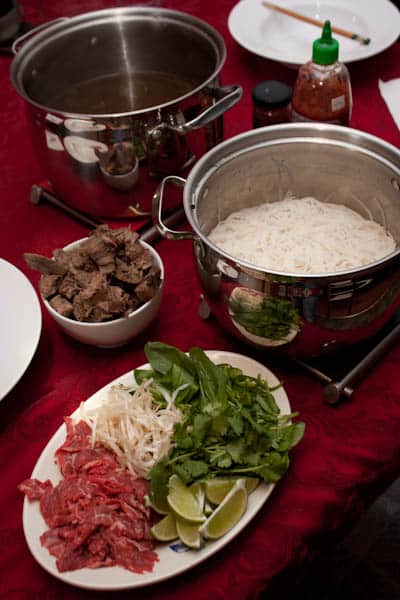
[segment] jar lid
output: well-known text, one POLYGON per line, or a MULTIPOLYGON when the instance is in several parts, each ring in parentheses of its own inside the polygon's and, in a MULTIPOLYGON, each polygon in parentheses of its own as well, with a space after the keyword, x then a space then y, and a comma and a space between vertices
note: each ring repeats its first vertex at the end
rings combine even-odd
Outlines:
POLYGON ((258 83, 253 90, 252 95, 253 101, 257 104, 267 108, 276 108, 288 105, 290 103, 292 95, 292 88, 288 85, 282 82, 273 80, 258 83))

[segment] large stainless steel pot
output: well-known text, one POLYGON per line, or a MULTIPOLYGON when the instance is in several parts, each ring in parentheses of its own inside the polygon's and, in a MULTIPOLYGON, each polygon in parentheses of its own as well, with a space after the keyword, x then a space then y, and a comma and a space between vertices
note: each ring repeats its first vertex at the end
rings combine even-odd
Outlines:
POLYGON ((222 139, 222 114, 240 99, 242 91, 239 85, 220 87, 219 75, 226 56, 226 49, 222 37, 205 22, 182 12, 152 7, 126 7, 96 11, 51 23, 35 35, 16 42, 14 47, 16 54, 11 69, 11 79, 16 90, 25 100, 34 145, 43 170, 58 195, 70 205, 90 214, 111 217, 126 216, 128 206, 136 207, 139 213, 150 209, 153 188, 149 193, 148 177, 180 172, 222 139))
POLYGON ((269 272, 229 255, 210 242, 208 235, 212 228, 231 213, 242 208, 280 200, 290 191, 298 197, 313 196, 322 201, 344 204, 387 228, 400 245, 400 151, 376 137, 349 128, 318 124, 289 124, 269 127, 245 133, 220 144, 200 159, 186 180, 176 177, 166 177, 153 198, 153 218, 161 234, 170 239, 193 238, 194 257, 206 300, 218 321, 243 340, 254 345, 294 357, 316 356, 324 352, 363 340, 376 333, 393 314, 400 302, 400 253, 398 249, 389 256, 361 268, 327 274, 303 275, 274 271, 269 272), (179 232, 167 228, 162 221, 162 205, 166 183, 184 186, 184 209, 193 231, 179 232), (282 327, 276 328, 276 334, 265 337, 261 323, 272 316, 282 327), (246 325, 243 311, 260 318, 260 328, 246 325))

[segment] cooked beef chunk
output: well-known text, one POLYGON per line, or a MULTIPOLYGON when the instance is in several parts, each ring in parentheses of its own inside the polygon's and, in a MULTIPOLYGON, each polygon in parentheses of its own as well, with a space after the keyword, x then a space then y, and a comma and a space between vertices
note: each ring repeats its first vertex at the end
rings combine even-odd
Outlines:
POLYGON ((82 272, 74 274, 75 279, 79 285, 80 289, 77 293, 81 290, 88 288, 97 290, 107 286, 108 284, 108 279, 104 273, 99 271, 94 271, 90 273, 82 272))
POLYGON ((129 314, 131 312, 135 310, 140 307, 143 303, 139 299, 134 292, 130 294, 129 293, 128 309, 127 313, 129 314))
POLYGON ((74 275, 70 272, 67 273, 62 280, 59 285, 59 293, 63 296, 67 298, 68 300, 72 300, 75 295, 82 289, 76 280, 74 275))
POLYGON ((127 262, 134 263, 139 269, 144 270, 148 269, 153 265, 152 256, 149 250, 145 249, 138 241, 125 247, 125 259, 127 262))
POLYGON ((29 267, 40 272, 45 275, 50 274, 54 274, 61 275, 66 272, 66 268, 61 264, 59 264, 51 259, 37 254, 29 253, 25 253, 24 258, 29 267))
POLYGON ((135 263, 127 263, 117 257, 116 262, 116 268, 114 273, 114 277, 119 281, 131 284, 138 284, 142 280, 143 276, 142 270, 137 267, 135 263))
POLYGON ((71 303, 65 298, 60 295, 57 295, 50 300, 50 304, 54 310, 55 310, 60 314, 65 317, 71 317, 73 313, 73 308, 71 303))
POLYGON ((75 318, 80 321, 97 322, 107 321, 125 315, 129 310, 129 295, 120 288, 115 286, 108 286, 98 290, 87 288, 75 296, 73 302, 73 310, 75 318))
POLYGON ((110 274, 115 270, 115 256, 117 248, 117 245, 112 236, 108 228, 106 225, 97 227, 85 242, 85 250, 92 260, 103 273, 110 274))
POLYGON ((97 268, 85 250, 82 243, 81 246, 69 250, 57 249, 52 253, 56 263, 60 263, 65 269, 73 273, 79 271, 92 271, 97 268))
POLYGON ((126 316, 130 313, 129 304, 129 295, 119 287, 115 286, 109 286, 106 291, 103 292, 101 298, 98 297, 98 301, 95 306, 93 312, 93 321, 100 321, 107 320, 122 316, 126 316))
POLYGON ((125 316, 153 297, 160 282, 160 271, 153 264, 152 253, 141 245, 138 234, 128 228, 112 229, 105 225, 101 225, 94 230, 87 239, 78 247, 68 250, 56 249, 53 254, 54 260, 30 254, 25 255, 28 264, 44 273, 39 284, 42 295, 46 298, 54 297, 51 302, 53 308, 62 314, 80 321, 95 322, 105 321, 125 316))
POLYGON ((114 238, 119 248, 128 246, 135 243, 139 238, 138 233, 133 231, 129 228, 121 228, 114 231, 114 238))
POLYGON ((47 299, 57 294, 59 289, 60 282, 62 281, 62 276, 53 274, 49 274, 42 276, 39 282, 39 290, 43 297, 47 299))
POLYGON ((150 271, 139 284, 135 288, 135 293, 141 303, 145 303, 154 296, 159 284, 160 273, 158 268, 153 267, 150 271))

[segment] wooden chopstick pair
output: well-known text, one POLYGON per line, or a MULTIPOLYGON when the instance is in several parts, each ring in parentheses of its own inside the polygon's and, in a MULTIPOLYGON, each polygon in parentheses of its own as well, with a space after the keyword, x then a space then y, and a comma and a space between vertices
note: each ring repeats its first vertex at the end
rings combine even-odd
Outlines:
MULTIPOLYGON (((263 0, 262 4, 265 7, 275 11, 297 19, 302 21, 316 26, 323 27, 324 22, 301 14, 291 10, 263 0)), ((344 29, 331 25, 331 30, 335 33, 358 42, 364 45, 368 45, 370 43, 370 39, 344 29)))

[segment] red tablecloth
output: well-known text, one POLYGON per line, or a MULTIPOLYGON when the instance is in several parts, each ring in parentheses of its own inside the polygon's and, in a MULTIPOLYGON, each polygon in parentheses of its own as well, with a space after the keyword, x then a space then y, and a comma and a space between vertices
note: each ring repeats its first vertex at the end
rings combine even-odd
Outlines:
MULTIPOLYGON (((268 587, 273 577, 289 565, 303 561, 313 550, 316 543, 344 524, 352 521, 378 491, 400 472, 400 383, 397 377, 400 348, 394 348, 360 385, 352 401, 333 408, 323 403, 320 385, 303 373, 284 365, 276 371, 284 383, 293 407, 307 424, 306 436, 293 452, 290 471, 252 523, 223 550, 192 571, 151 588, 134 591, 134 598, 175 599, 254 598, 268 587)), ((200 290, 193 266, 190 243, 161 241, 157 246, 166 266, 166 289, 159 317, 149 330, 123 349, 104 350, 87 347, 64 336, 44 310, 42 334, 36 354, 22 379, 0 404, 0 468, 1 480, 0 509, 0 597, 8 600, 92 598, 95 594, 72 588, 51 577, 32 559, 23 535, 21 515, 23 499, 15 486, 29 475, 40 453, 61 422, 83 400, 112 379, 144 362, 143 345, 148 340, 159 340, 177 345, 184 350, 195 344, 208 349, 217 348, 258 355, 226 335, 213 320, 202 322, 197 313, 200 290)), ((11 58, 3 55, 0 59, 0 256, 20 268, 36 286, 38 278, 23 262, 23 252, 32 251, 50 255, 52 250, 84 235, 84 228, 49 206, 33 207, 29 201, 30 186, 43 178, 29 142, 22 102, 13 90, 8 77, 11 58)), ((244 99, 225 115, 225 138, 251 128, 251 89, 259 80, 275 78, 293 83, 295 72, 273 62, 251 55, 234 42, 227 29, 227 17, 235 0, 172 0, 161 3, 164 7, 181 9, 205 19, 224 36, 228 51, 227 61, 223 69, 223 83, 240 83, 244 89, 244 99)), ((355 102, 351 126, 379 136, 396 146, 400 146, 400 135, 378 91, 378 78, 385 80, 400 76, 400 44, 396 44, 378 56, 350 67, 355 102)), ((61 16, 125 3, 99 0, 27 0, 23 3, 26 21, 37 23, 61 16)), ((268 365, 268 356, 261 359, 268 365)))

